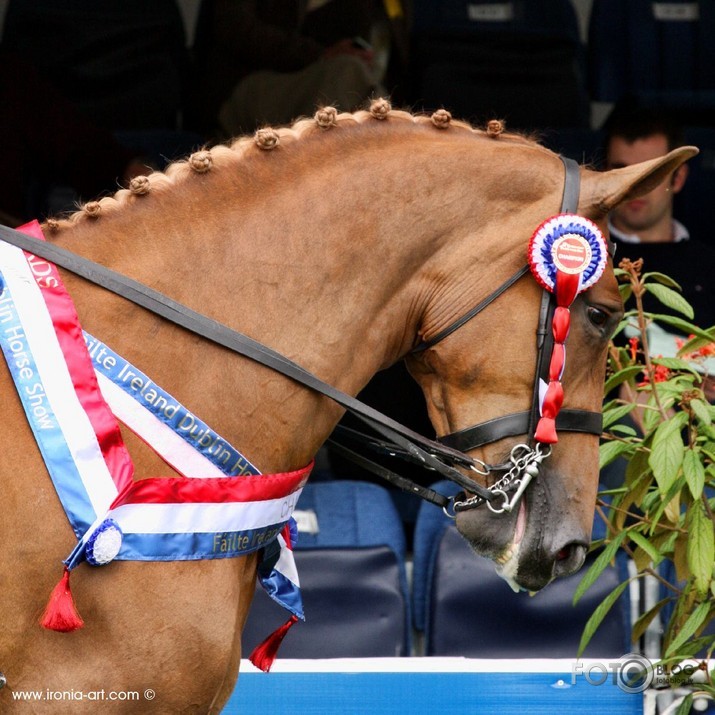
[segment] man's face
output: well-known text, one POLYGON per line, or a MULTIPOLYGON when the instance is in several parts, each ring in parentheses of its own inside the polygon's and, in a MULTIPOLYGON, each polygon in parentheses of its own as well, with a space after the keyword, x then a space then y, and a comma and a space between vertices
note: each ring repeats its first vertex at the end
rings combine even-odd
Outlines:
MULTIPOLYGON (((670 176, 648 194, 638 199, 622 204, 612 211, 611 216, 614 226, 627 233, 638 233, 651 228, 672 215, 673 195, 683 186, 678 173, 674 176, 670 176)), ((612 138, 608 144, 606 161, 607 169, 619 168, 662 156, 668 152, 667 139, 663 134, 655 134, 646 138, 638 139, 631 143, 618 136, 612 138)))

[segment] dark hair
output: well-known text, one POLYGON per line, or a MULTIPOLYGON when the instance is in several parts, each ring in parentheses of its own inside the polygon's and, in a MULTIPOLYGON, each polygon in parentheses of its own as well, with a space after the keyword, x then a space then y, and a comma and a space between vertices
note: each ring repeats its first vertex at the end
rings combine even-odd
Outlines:
POLYGON ((668 151, 683 145, 684 141, 684 133, 682 127, 675 117, 673 112, 667 109, 642 105, 631 99, 625 99, 616 104, 603 126, 605 149, 613 137, 620 137, 631 143, 637 140, 657 134, 661 134, 666 137, 668 151))

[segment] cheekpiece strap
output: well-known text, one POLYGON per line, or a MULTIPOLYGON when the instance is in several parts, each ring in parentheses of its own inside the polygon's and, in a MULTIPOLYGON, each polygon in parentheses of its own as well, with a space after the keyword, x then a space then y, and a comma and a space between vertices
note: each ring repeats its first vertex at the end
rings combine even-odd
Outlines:
POLYGON ((599 280, 605 269, 609 251, 604 238, 598 226, 588 219, 573 213, 577 208, 580 181, 578 163, 561 156, 565 167, 566 175, 562 205, 562 213, 543 222, 533 234, 528 247, 528 263, 537 282, 546 290, 554 295, 556 304, 551 325, 553 341, 548 373, 548 385, 541 402, 541 415, 533 437, 537 442, 552 444, 557 442, 556 419, 562 405, 564 395, 561 380, 565 365, 566 354, 565 345, 570 327, 570 306, 578 294, 588 289, 599 280))

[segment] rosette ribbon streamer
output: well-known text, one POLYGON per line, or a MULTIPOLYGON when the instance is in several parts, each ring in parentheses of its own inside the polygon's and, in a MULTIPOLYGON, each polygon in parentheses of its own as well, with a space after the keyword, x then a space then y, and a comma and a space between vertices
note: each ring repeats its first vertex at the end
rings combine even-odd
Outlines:
POLYGON ((537 443, 552 444, 557 443, 556 419, 563 403, 564 393, 561 381, 565 367, 566 355, 565 344, 570 330, 570 306, 579 294, 594 285, 603 273, 609 252, 599 226, 586 218, 573 214, 560 214, 545 221, 536 229, 529 243, 528 254, 529 265, 534 276, 539 284, 554 295, 556 305, 552 321, 553 347, 549 365, 548 377, 549 381, 541 398, 540 415, 533 438, 537 443))

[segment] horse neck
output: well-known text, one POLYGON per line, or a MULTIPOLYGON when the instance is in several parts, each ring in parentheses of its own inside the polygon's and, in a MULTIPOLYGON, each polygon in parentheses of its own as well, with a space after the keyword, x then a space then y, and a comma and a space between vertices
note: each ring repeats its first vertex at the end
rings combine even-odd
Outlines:
MULTIPOLYGON (((344 152, 336 163, 335 152, 317 145, 308 170, 304 156, 256 156, 239 167, 242 180, 219 166, 210 177, 189 177, 164 195, 150 196, 104 220, 84 221, 68 244, 112 267, 145 282, 281 352, 339 389, 355 395, 374 373, 402 356, 414 341, 431 290, 434 259, 454 234, 465 233, 465 186, 445 149, 422 143, 408 147, 395 142, 379 149, 379 171, 358 152, 344 152)), ((192 337, 114 299, 77 286, 87 302, 85 309, 93 331, 168 390, 266 471, 301 466, 313 455, 340 416, 340 408, 264 368, 192 337), (124 316, 121 332, 112 331, 117 310, 124 316)), ((489 265, 489 250, 486 246, 480 259, 489 265)))

